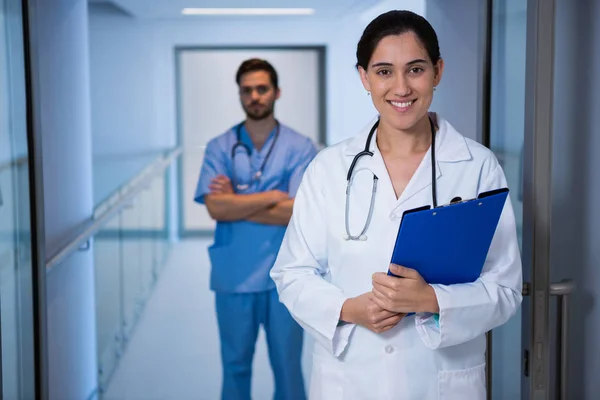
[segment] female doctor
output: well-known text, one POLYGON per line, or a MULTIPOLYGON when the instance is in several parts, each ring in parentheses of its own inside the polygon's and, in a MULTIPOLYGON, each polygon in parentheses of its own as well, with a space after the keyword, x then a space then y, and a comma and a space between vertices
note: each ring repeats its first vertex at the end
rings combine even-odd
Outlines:
POLYGON ((446 120, 428 111, 436 87, 440 82, 444 68, 435 31, 425 19, 411 12, 391 11, 376 18, 365 29, 357 48, 357 67, 362 82, 379 114, 377 121, 360 135, 323 150, 308 167, 296 197, 292 218, 271 275, 276 284, 281 300, 294 317, 315 340, 310 388, 310 399, 379 399, 421 400, 425 399, 482 400, 486 398, 485 373, 486 332, 505 323, 515 312, 521 301, 522 274, 514 216, 510 200, 506 202, 481 275, 474 283, 450 285, 428 285, 414 269, 389 264, 403 211, 426 205, 447 204, 455 197, 474 198, 481 192, 506 187, 505 175, 493 153, 483 146, 462 136, 446 120), (404 278, 387 276, 387 269, 404 278))

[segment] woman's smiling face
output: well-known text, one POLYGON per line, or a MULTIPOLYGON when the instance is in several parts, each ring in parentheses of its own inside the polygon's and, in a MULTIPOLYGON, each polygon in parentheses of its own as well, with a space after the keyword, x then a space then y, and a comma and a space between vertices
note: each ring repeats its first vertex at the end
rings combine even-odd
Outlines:
POLYGON ((359 67, 362 82, 365 89, 371 93, 373 103, 379 113, 381 120, 388 125, 398 130, 409 131, 427 114, 433 98, 434 87, 439 84, 443 69, 443 59, 438 60, 437 65, 433 65, 426 49, 412 31, 403 34, 387 36, 380 40, 371 57, 366 71, 359 67))

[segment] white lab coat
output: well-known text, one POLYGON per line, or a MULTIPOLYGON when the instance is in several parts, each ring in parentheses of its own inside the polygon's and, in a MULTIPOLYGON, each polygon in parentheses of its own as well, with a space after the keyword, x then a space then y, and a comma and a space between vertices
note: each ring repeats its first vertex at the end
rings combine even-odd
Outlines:
MULTIPOLYGON (((381 155, 373 141, 374 157, 362 157, 356 168, 358 174, 351 191, 350 214, 351 234, 358 234, 366 219, 370 198, 372 178, 371 171, 379 177, 373 215, 366 241, 346 241, 344 220, 346 175, 354 155, 363 150, 369 129, 363 133, 320 152, 307 169, 295 200, 293 215, 271 275, 283 302, 294 317, 315 340, 309 394, 310 399, 335 400, 393 399, 410 400, 436 399, 451 400, 485 400, 485 333, 507 321, 521 304, 522 274, 514 215, 510 199, 506 203, 480 278, 472 284, 433 285, 440 307, 439 328, 430 314, 419 314, 405 318, 390 330, 379 335, 354 324, 337 326, 342 305, 346 299, 372 290, 372 274, 387 271, 403 211, 432 203, 430 151, 424 158, 402 195, 397 199, 381 155)), ((439 130, 436 137, 437 191, 438 204, 447 204, 455 195, 467 199, 475 197, 481 192, 507 186, 503 170, 490 150, 458 133, 447 121, 438 118, 439 130)))

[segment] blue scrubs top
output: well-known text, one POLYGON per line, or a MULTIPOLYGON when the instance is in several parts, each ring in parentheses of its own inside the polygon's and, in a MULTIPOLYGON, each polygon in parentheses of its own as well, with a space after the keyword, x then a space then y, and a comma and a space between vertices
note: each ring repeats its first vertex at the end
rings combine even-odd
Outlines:
MULTIPOLYGON (((286 230, 285 226, 264 225, 246 221, 226 222, 217 221, 214 243, 208 250, 212 265, 210 282, 211 290, 220 292, 247 293, 271 290, 276 286, 268 274, 273 266, 286 230)), ((275 190, 279 190, 288 193, 291 198, 295 196, 305 170, 316 154, 316 148, 310 139, 281 124, 279 136, 264 167, 261 179, 241 193, 254 193, 275 190)), ((204 196, 210 193, 209 185, 212 179, 218 175, 228 176, 234 184, 232 150, 237 141, 236 130, 235 127, 210 141, 207 145, 194 200, 204 205, 204 196)), ((241 182, 247 182, 249 177, 259 170, 274 141, 275 129, 259 152, 254 148, 248 132, 242 127, 240 140, 251 148, 251 156, 238 146, 235 158, 235 174, 241 182)))

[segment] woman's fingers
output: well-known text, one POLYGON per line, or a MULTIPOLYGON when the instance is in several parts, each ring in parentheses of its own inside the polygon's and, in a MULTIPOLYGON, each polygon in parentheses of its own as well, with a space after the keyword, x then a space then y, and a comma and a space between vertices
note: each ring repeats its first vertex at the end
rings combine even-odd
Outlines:
POLYGON ((379 333, 381 333, 386 331, 392 328, 398 324, 404 317, 407 314, 395 314, 387 318, 382 321, 375 327, 379 333))

